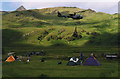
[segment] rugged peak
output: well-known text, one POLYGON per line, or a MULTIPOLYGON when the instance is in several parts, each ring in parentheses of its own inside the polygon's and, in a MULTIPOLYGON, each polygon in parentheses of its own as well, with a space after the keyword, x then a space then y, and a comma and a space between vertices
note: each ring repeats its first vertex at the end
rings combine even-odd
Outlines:
POLYGON ((18 11, 26 10, 23 5, 21 6, 20 7, 15 10, 18 11))
POLYGON ((92 12, 97 12, 91 9, 87 9, 87 11, 92 12))

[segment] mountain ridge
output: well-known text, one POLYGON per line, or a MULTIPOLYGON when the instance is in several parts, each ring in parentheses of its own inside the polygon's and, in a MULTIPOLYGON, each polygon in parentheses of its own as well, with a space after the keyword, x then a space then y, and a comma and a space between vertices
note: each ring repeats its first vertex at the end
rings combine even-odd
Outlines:
POLYGON ((3 14, 3 25, 4 33, 3 31, 4 36, 3 39, 5 40, 2 42, 8 45, 7 39, 11 37, 12 42, 15 41, 13 42, 17 41, 19 43, 26 43, 35 45, 39 45, 39 42, 38 37, 40 37, 41 43, 43 45, 51 45, 52 43, 52 41, 59 41, 57 40, 63 41, 68 44, 69 42, 69 45, 83 45, 87 42, 86 46, 87 45, 92 45, 90 44, 96 45, 100 44, 104 46, 105 45, 115 45, 116 43, 116 39, 114 36, 116 36, 118 28, 117 29, 118 16, 117 14, 113 15, 99 12, 96 12, 90 9, 86 10, 85 11, 83 9, 67 7, 68 8, 61 8, 56 7, 56 8, 38 9, 26 10, 20 11, 16 11, 10 12, 6 14, 3 14), (82 15, 83 15, 83 19, 79 20, 74 20, 70 18, 57 17, 57 11, 59 11, 64 15, 68 15, 77 11, 82 11, 84 12, 76 13, 82 15), (75 27, 75 26, 79 27, 77 29, 78 36, 81 38, 76 38, 72 37, 75 27), (16 36, 17 35, 13 34, 14 32, 19 33, 20 31, 20 36, 19 38, 15 38, 14 35, 16 36), (113 39, 113 41, 103 43, 109 39, 113 39), (114 37, 115 38, 107 37, 106 37, 107 35, 110 36, 114 37), (7 33, 12 35, 7 36, 7 33), (104 39, 101 39, 101 37, 104 37, 104 39), (13 33, 12 31, 13 29, 13 33))

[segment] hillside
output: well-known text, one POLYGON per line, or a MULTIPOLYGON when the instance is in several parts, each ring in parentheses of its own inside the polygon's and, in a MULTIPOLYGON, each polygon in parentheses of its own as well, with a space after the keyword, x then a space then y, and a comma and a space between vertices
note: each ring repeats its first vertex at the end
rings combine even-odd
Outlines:
POLYGON ((118 33, 118 16, 117 14, 113 14, 113 15, 100 12, 95 12, 94 10, 88 9, 87 10, 81 9, 74 7, 57 7, 53 8, 36 9, 32 10, 16 11, 15 11, 4 14, 3 15, 2 19, 3 21, 3 47, 26 47, 53 46, 67 46, 65 45, 72 47, 70 46, 85 47, 102 47, 100 46, 107 47, 116 47, 118 43, 117 39, 118 33), (77 12, 77 14, 83 15, 83 19, 81 20, 74 20, 70 18, 63 18, 57 17, 57 11, 60 11, 62 14, 67 15, 72 13, 77 12), (75 26, 77 26, 78 38, 72 36, 74 32, 75 28, 75 26), (38 39, 39 37, 39 41, 38 39))
POLYGON ((87 10, 77 8, 75 7, 54 7, 52 8, 37 9, 31 10, 16 11, 10 12, 0 12, 0 14, 3 13, 2 20, 2 59, 0 59, 0 64, 2 64, 2 79, 11 77, 10 78, 14 77, 19 78, 28 78, 35 77, 42 78, 46 79, 50 77, 62 77, 66 78, 69 77, 73 78, 80 77, 112 77, 116 78, 120 75, 118 75, 119 71, 119 67, 118 63, 119 59, 111 59, 106 58, 106 54, 118 54, 118 58, 120 57, 118 50, 120 49, 118 46, 118 40, 120 39, 118 35, 120 35, 118 31, 119 30, 118 25, 118 14, 113 14, 113 15, 100 12, 95 12, 94 10, 90 9, 85 9, 87 10), (64 15, 72 14, 77 11, 77 14, 83 15, 83 19, 79 20, 74 20, 70 18, 58 17, 57 16, 57 11, 59 11, 64 15), (5 61, 10 53, 10 52, 14 52, 17 54, 12 56, 17 56, 20 57, 15 60, 17 61, 12 62, 7 62, 5 61), (70 59, 71 61, 71 57, 75 57, 79 59, 78 62, 81 63, 80 65, 68 66, 68 63, 70 59), (83 63, 86 61, 90 62, 88 63, 93 63, 94 66, 84 66, 83 63), (92 52, 93 54, 94 53, 95 57, 94 59, 88 58, 92 52), (94 63, 98 63, 98 61, 99 61, 101 65, 100 66, 94 65, 94 63), (83 57, 82 63, 81 62, 81 53, 83 53, 82 59, 83 57), (40 61, 44 59, 44 62, 40 61), (28 55, 29 53, 29 57, 25 56, 28 55), (89 61, 85 59, 90 59, 89 61), (30 59, 29 63, 28 59, 30 59), (12 68, 12 73, 11 71, 12 68))

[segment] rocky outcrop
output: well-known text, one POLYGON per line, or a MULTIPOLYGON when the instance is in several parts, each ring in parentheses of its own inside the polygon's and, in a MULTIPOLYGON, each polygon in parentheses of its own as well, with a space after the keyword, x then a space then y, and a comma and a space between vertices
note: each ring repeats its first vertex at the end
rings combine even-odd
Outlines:
POLYGON ((27 10, 23 7, 25 6, 20 6, 20 7, 15 10, 18 11, 27 10))

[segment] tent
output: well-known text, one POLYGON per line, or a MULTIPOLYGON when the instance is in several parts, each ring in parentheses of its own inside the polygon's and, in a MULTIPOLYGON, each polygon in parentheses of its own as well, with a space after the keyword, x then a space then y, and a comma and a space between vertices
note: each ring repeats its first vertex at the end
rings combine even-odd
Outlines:
POLYGON ((83 64, 84 65, 95 65, 99 66, 100 64, 98 60, 93 56, 91 56, 88 58, 87 59, 83 64))
POLYGON ((74 57, 72 57, 67 64, 67 65, 72 66, 76 65, 80 65, 80 62, 78 58, 74 57))
POLYGON ((15 61, 15 59, 12 55, 10 56, 6 59, 6 62, 11 62, 15 61))
POLYGON ((74 62, 70 61, 66 64, 69 66, 73 66, 76 65, 74 62))

